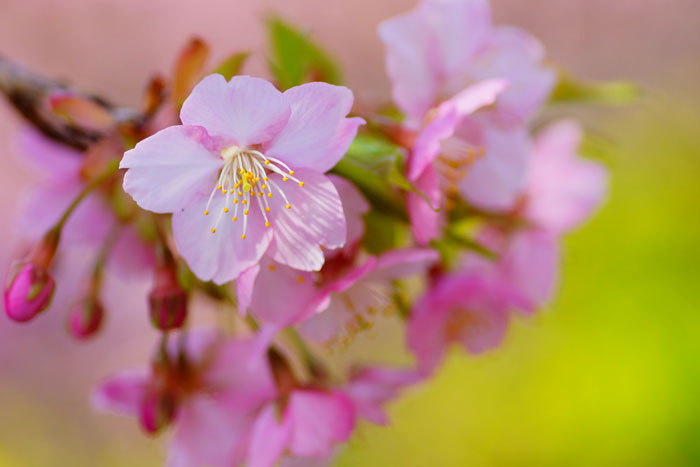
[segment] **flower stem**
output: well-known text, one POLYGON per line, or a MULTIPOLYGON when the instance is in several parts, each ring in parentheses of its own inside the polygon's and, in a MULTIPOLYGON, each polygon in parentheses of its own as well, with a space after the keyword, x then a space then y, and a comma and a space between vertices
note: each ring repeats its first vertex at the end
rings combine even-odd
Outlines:
POLYGON ((71 215, 86 196, 92 192, 97 187, 106 180, 115 174, 119 169, 119 161, 115 159, 109 161, 105 169, 89 183, 84 188, 68 207, 61 217, 51 229, 52 231, 60 232, 71 215))

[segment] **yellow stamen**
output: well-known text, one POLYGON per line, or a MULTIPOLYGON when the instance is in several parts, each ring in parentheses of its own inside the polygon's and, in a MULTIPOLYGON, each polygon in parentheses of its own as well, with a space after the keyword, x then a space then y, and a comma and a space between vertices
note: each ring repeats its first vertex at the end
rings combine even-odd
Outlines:
POLYGON ((204 215, 208 215, 209 213, 208 209, 207 211, 206 209, 204 212, 204 215))
POLYGON ((238 199, 234 199, 233 202, 234 204, 238 204, 238 199))
POLYGON ((243 234, 241 235, 241 239, 245 240, 246 236, 247 235, 243 234))
POLYGON ((285 209, 291 209, 291 205, 289 204, 288 203, 285 207, 287 208, 285 209))
POLYGON ((270 227, 270 222, 268 221, 266 221, 265 224, 266 227, 270 227))
POLYGON ((268 197, 271 198, 272 197, 272 193, 268 193, 268 197))
POLYGON ((266 212, 270 212, 270 207, 266 207, 265 210, 266 212))
POLYGON ((242 200, 242 204, 245 205, 247 204, 247 200, 242 200))
POLYGON ((237 217, 233 216, 235 217, 232 217, 232 221, 234 222, 237 221, 237 217))
POLYGON ((217 189, 221 190, 223 187, 224 186, 221 185, 217 186, 217 189))
POLYGON ((288 181, 288 177, 284 176, 283 179, 284 182, 288 181))
POLYGON ((294 173, 294 170, 290 170, 289 173, 290 175, 294 175, 295 171, 294 173))
POLYGON ((277 268, 273 265, 269 265, 269 270, 271 271, 273 271, 277 268))
POLYGON ((225 207, 224 210, 225 213, 228 213, 229 212, 229 208, 225 207))
POLYGON ((300 183, 299 181, 299 186, 302 187, 304 186, 304 182, 302 180, 300 183))
POLYGON ((216 231, 216 229, 215 228, 211 228, 211 232, 213 235, 216 231))
POLYGON ((304 282, 304 278, 302 276, 298 276, 296 280, 298 281, 296 282, 302 283, 304 282))
POLYGON ((244 212, 244 215, 248 215, 249 213, 250 212, 246 209, 244 212))

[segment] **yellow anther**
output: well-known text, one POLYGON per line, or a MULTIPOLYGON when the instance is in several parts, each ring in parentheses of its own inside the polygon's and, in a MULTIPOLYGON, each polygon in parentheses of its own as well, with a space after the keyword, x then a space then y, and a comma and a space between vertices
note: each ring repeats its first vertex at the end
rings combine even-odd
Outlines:
POLYGON ((244 215, 248 215, 249 214, 249 210, 246 209, 244 212, 244 215))
POLYGON ((262 189, 266 189, 267 187, 266 183, 265 185, 264 183, 261 187, 262 189))
POLYGON ((234 222, 237 221, 237 217, 233 216, 235 217, 232 217, 232 221, 234 222))
POLYGON ((269 267, 268 267, 270 271, 273 271, 277 268, 273 265, 269 265, 269 267))
POLYGON ((234 199, 233 202, 234 204, 238 204, 238 199, 234 199))
POLYGON ((216 229, 215 228, 211 228, 211 232, 213 235, 216 231, 216 229))
POLYGON ((285 207, 287 208, 285 209, 291 209, 291 205, 289 204, 288 203, 285 207))
POLYGON ((272 193, 268 193, 268 197, 271 198, 272 197, 272 193))
POLYGON ((226 191, 225 189, 220 192, 223 194, 227 194, 227 189, 226 191))
POLYGON ((304 281, 304 280, 303 276, 298 276, 296 280, 298 281, 296 282, 303 283, 304 281))
POLYGON ((270 207, 265 207, 265 211, 268 212, 270 212, 270 207))
POLYGON ((245 240, 246 236, 247 235, 243 234, 241 235, 241 239, 245 240))
POLYGON ((269 179, 266 175, 263 179, 264 181, 268 181, 269 179))
POLYGON ((217 189, 221 190, 223 187, 224 186, 221 185, 217 186, 217 189))
POLYGON ((270 227, 270 222, 268 221, 266 221, 265 224, 266 227, 270 227))
POLYGON ((290 170, 289 173, 290 175, 294 175, 295 171, 294 170, 290 170))
POLYGON ((260 179, 261 178, 257 177, 253 180, 256 182, 260 181, 260 179))
POLYGON ((247 204, 247 200, 243 199, 245 200, 242 200, 242 204, 245 205, 247 204))
POLYGON ((299 186, 302 187, 304 186, 304 182, 302 180, 300 183, 299 181, 299 186))
POLYGON ((265 193, 261 191, 259 192, 258 193, 259 196, 263 196, 264 194, 265 193))
POLYGON ((238 194, 238 196, 243 196, 243 192, 239 191, 238 194))
POLYGON ((207 211, 206 209, 204 212, 204 215, 208 215, 209 213, 208 209, 207 211))
POLYGON ((229 212, 229 208, 225 207, 224 210, 225 213, 228 213, 229 212))
POLYGON ((284 182, 288 181, 288 177, 284 176, 283 179, 284 182))
POLYGON ((265 160, 265 164, 267 165, 271 163, 270 162, 269 160, 265 160))

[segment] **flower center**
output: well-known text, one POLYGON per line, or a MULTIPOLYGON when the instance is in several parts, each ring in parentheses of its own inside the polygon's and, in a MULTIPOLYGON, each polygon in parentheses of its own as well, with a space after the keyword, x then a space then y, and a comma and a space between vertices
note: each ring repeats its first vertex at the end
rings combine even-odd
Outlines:
POLYGON ((268 217, 270 210, 269 199, 276 193, 284 199, 286 209, 292 209, 287 197, 279 184, 269 178, 270 173, 275 173, 282 176, 282 181, 286 182, 291 179, 301 187, 305 186, 304 182, 294 177, 294 172, 284 163, 276 158, 268 157, 256 150, 232 146, 222 150, 221 154, 224 164, 216 184, 210 195, 204 215, 210 215, 209 207, 218 192, 225 197, 224 207, 220 212, 215 225, 211 230, 212 234, 216 233, 216 229, 224 214, 230 211, 229 207, 233 205, 233 222, 238 221, 239 206, 243 206, 243 232, 240 238, 245 239, 246 235, 249 211, 250 206, 255 202, 265 221, 265 226, 269 228, 271 224, 268 217))

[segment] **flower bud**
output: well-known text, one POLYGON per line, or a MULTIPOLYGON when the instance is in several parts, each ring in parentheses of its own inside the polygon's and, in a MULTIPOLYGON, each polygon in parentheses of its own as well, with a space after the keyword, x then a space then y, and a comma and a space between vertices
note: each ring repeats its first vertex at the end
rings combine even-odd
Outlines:
POLYGON ((176 409, 176 402, 174 397, 167 392, 156 390, 148 390, 144 396, 141 405, 139 417, 142 428, 148 433, 154 435, 167 426, 173 421, 176 409))
POLYGON ((148 299, 152 324, 158 329, 164 331, 180 328, 184 322, 187 315, 187 306, 188 298, 187 294, 179 285, 174 277, 163 281, 157 281, 154 287, 149 294, 148 299))
POLYGON ((30 320, 49 307, 55 287, 55 283, 53 278, 46 268, 30 260, 15 262, 12 266, 4 292, 4 304, 7 315, 16 322, 25 322, 30 320))
POLYGON ((98 299, 93 297, 88 297, 76 304, 69 313, 68 320, 68 329, 70 334, 77 339, 84 339, 92 336, 100 329, 104 315, 104 309, 98 299))

